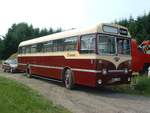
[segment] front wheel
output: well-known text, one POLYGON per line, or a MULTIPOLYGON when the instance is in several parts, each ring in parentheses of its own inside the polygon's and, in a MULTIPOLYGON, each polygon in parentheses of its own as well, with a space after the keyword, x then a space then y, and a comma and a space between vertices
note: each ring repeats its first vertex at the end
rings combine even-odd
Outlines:
POLYGON ((72 72, 70 69, 67 69, 65 72, 65 77, 64 81, 65 83, 65 87, 68 89, 73 89, 74 87, 74 82, 72 72))

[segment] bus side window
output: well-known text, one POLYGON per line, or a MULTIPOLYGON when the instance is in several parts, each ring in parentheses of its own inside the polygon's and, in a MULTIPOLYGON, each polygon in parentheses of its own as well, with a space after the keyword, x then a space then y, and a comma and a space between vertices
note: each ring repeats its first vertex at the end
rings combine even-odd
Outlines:
POLYGON ((75 36, 77 37, 73 37, 65 38, 64 43, 64 50, 67 51, 71 51, 76 50, 77 44, 77 38, 79 37, 75 36))
POLYGON ((26 52, 24 53, 30 53, 31 51, 31 50, 30 46, 26 46, 26 52))
POLYGON ((22 53, 25 54, 26 52, 26 47, 22 47, 22 53))
POLYGON ((43 45, 43 52, 52 52, 53 48, 52 47, 53 42, 52 41, 48 41, 49 42, 45 42, 43 45))
POLYGON ((21 54, 22 54, 22 47, 19 47, 18 49, 18 53, 21 54))
POLYGON ((54 40, 53 43, 53 51, 56 52, 57 50, 57 40, 54 40))
POLYGON ((80 52, 84 54, 85 52, 85 54, 88 53, 95 53, 96 45, 96 38, 95 37, 97 36, 93 35, 85 35, 81 37, 81 41, 80 52))
POLYGON ((43 52, 46 52, 47 50, 47 43, 44 43, 43 46, 43 52))
POLYGON ((31 48, 31 53, 36 53, 36 50, 37 46, 36 45, 32 45, 31 48))
POLYGON ((63 45, 64 39, 60 39, 58 40, 57 41, 57 51, 63 51, 64 49, 64 43, 63 45))
POLYGON ((43 50, 43 43, 39 43, 38 45, 37 43, 37 52, 42 52, 43 50))

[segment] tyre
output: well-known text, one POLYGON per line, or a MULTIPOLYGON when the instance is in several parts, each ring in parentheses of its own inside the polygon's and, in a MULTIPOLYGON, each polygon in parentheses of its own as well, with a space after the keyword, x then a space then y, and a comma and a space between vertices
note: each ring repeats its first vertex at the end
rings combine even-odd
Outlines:
POLYGON ((74 87, 74 83, 72 71, 69 69, 68 68, 65 72, 64 76, 64 80, 65 86, 67 89, 73 89, 74 87))

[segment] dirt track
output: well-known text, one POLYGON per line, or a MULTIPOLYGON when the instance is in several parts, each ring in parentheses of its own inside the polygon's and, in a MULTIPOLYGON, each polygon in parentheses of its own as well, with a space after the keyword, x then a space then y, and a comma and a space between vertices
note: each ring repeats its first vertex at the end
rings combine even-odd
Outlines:
POLYGON ((38 91, 44 96, 48 99, 53 101, 55 104, 59 104, 65 107, 74 113, 150 113, 150 98, 146 97, 129 95, 117 93, 118 92, 113 92, 107 89, 94 88, 82 87, 78 87, 74 90, 71 91, 66 89, 61 83, 52 82, 39 79, 36 78, 32 78, 30 79, 24 76, 22 75, 24 74, 12 74, 0 72, 0 75, 3 76, 13 79, 14 79, 38 91))

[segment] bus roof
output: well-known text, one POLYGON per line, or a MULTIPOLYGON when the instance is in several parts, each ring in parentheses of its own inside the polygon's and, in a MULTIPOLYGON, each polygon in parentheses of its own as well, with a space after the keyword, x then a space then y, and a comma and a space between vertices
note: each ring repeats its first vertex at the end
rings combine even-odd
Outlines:
MULTIPOLYGON (((128 32, 126 36, 129 37, 130 37, 130 35, 126 27, 121 26, 116 24, 108 24, 104 23, 100 24, 101 23, 97 24, 93 26, 88 27, 79 29, 74 29, 70 30, 57 33, 41 37, 40 37, 33 39, 21 42, 19 45, 19 47, 24 46, 35 44, 45 42, 52 40, 61 39, 63 38, 75 36, 87 34, 98 33, 105 33, 113 35, 118 35, 117 33, 113 34, 115 33, 106 32, 103 30, 103 26, 108 26, 112 28, 116 28, 118 33, 118 29, 121 29, 119 28, 127 30, 127 32, 128 32)), ((106 29, 109 30, 109 29, 110 28, 106 29)), ((124 36, 123 34, 122 36, 124 36)))

